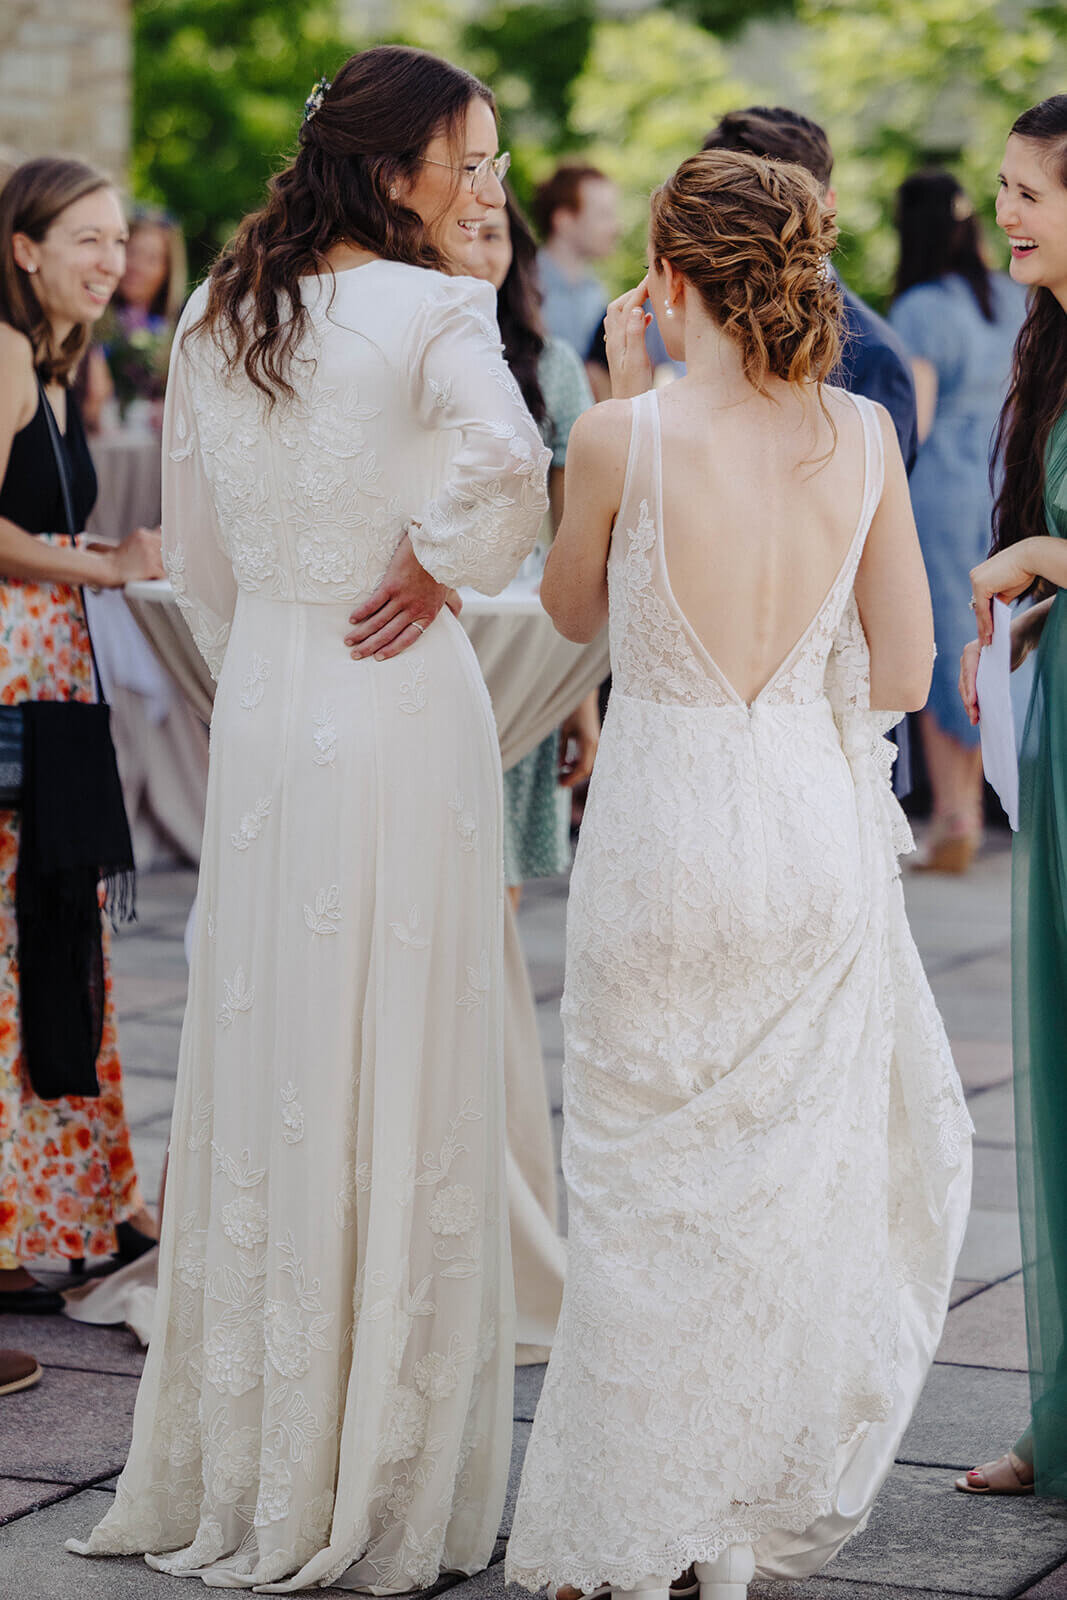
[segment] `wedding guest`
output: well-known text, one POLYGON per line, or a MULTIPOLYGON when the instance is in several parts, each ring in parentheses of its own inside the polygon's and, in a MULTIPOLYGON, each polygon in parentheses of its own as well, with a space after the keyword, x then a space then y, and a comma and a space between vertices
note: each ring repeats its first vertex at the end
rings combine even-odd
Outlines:
POLYGON ((491 1559, 508 1481, 515 1326, 507 1231, 502 1090, 500 760, 493 714, 472 647, 447 602, 458 583, 498 592, 530 551, 546 508, 547 452, 502 356, 492 288, 468 276, 478 225, 504 201, 494 102, 484 84, 421 50, 380 46, 355 55, 310 94, 296 152, 188 304, 175 340, 164 429, 164 547, 172 582, 195 640, 217 680, 198 917, 180 1051, 154 1330, 136 1405, 130 1453, 111 1508, 79 1553, 146 1553, 153 1568, 223 1587, 343 1587, 398 1592, 432 1585, 443 1569, 475 1573, 491 1559))
POLYGON ((1014 342, 1025 312, 1025 292, 1005 275, 989 270, 972 204, 950 173, 930 170, 912 175, 898 189, 896 214, 901 250, 890 322, 912 356, 918 406, 919 455, 909 485, 933 601, 937 651, 930 700, 918 719, 933 799, 931 822, 917 869, 959 873, 967 870, 982 839, 983 773, 977 730, 971 727, 957 693, 958 661, 972 630, 968 606, 970 568, 982 560, 989 547, 992 505, 988 462, 993 434, 1008 382, 1014 342))
MULTIPOLYGON (((841 354, 834 381, 885 406, 892 417, 907 470, 911 473, 918 451, 916 396, 907 352, 895 331, 869 306, 842 282, 831 262, 829 272, 842 291, 844 321, 841 354)), ((814 175, 829 209, 837 211, 837 193, 831 181, 834 156, 828 138, 822 127, 801 113, 782 107, 753 106, 726 114, 704 140, 703 150, 720 149, 746 152, 771 159, 798 163, 814 175)))
POLYGON ((537 259, 543 298, 542 315, 548 333, 569 343, 587 363, 587 372, 597 398, 606 398, 610 392, 606 374, 596 358, 588 360, 603 318, 608 296, 593 269, 595 263, 613 254, 621 233, 617 187, 595 166, 570 161, 561 165, 536 190, 532 205, 533 218, 544 242, 537 259))
POLYGON ((116 398, 124 416, 132 402, 146 402, 157 428, 161 423, 161 409, 170 341, 185 299, 187 284, 185 245, 180 227, 162 212, 137 207, 130 218, 126 266, 101 329, 100 342, 92 345, 83 367, 83 382, 78 391, 90 433, 98 430, 108 403, 116 398))
POLYGON ((975 679, 980 648, 992 638, 991 599, 1011 600, 1032 591, 1044 598, 1012 622, 1012 666, 1033 652, 1036 665, 1020 755, 1020 826, 1013 843, 1013 1052, 1020 1219, 1030 1373, 1031 1425, 1005 1454, 956 1480, 957 1488, 970 1493, 1067 1495, 1067 1109, 1063 1061, 1063 994, 1067 979, 1067 888, 1063 866, 1067 845, 1067 808, 1061 780, 1067 768, 1067 289, 1067 95, 1061 93, 1024 112, 1012 126, 999 176, 996 220, 1010 240, 1012 279, 1030 292, 1028 313, 1017 341, 1008 396, 1001 416, 995 449, 1002 476, 993 514, 994 554, 970 573, 979 637, 965 649, 959 688, 972 725, 978 721, 975 679))
POLYGON ((614 683, 571 881, 564 1000, 564 1161, 570 1225, 563 1310, 529 1444, 507 1554, 509 1580, 659 1600, 690 1563, 702 1600, 742 1600, 754 1571, 794 1580, 820 1568, 864 1521, 891 1463, 939 1341, 967 1216, 971 1128, 946 1037, 907 924, 895 855, 907 836, 880 755, 886 724, 925 701, 934 649, 930 605, 896 433, 885 409, 828 384, 839 354, 841 295, 824 266, 837 234, 819 187, 801 167, 715 149, 690 158, 652 197, 648 278, 609 310, 608 350, 616 396, 577 419, 567 459, 565 513, 543 577, 542 601, 566 637, 585 641, 609 621, 614 683), (644 341, 646 295, 686 377, 655 391, 644 341))
MULTIPOLYGON (((109 588, 162 574, 158 534, 140 528, 113 550, 71 547, 46 407, 54 413, 70 483, 75 527, 84 528, 97 487, 70 379, 122 271, 126 230, 117 196, 106 178, 77 161, 41 158, 19 166, 0 195, 0 703, 95 699, 91 653, 79 585, 109 588)), ((31 944, 18 891, 19 875, 42 868, 36 854, 28 862, 20 813, 0 812, 0 1310, 53 1313, 62 1309, 62 1297, 33 1278, 27 1267, 45 1257, 98 1262, 115 1252, 130 1258, 151 1246, 155 1230, 140 1193, 126 1120, 108 961, 108 941, 90 880, 88 915, 79 923, 73 901, 58 924, 35 928, 31 944), (28 1047, 25 984, 28 968, 34 973, 34 1038, 41 1041, 41 1006, 57 1020, 100 1017, 95 1062, 64 1088, 51 1071, 47 1095, 38 1076, 28 1047)), ((114 830, 116 818, 81 814, 77 830, 114 830)), ((46 1050, 65 1053, 65 1036, 46 1050)))
MULTIPOLYGON (((550 544, 562 512, 564 467, 569 436, 575 419, 594 402, 582 363, 571 345, 543 332, 534 238, 512 194, 506 189, 506 205, 481 223, 470 266, 471 275, 488 280, 497 291, 497 315, 506 359, 552 453, 548 484, 551 519, 546 543, 550 544)), ((570 867, 570 790, 590 777, 600 729, 597 691, 592 692, 558 730, 504 773, 504 875, 515 910, 526 879, 558 875, 570 867)))
POLYGON ((179 224, 161 211, 136 207, 130 217, 125 269, 112 302, 114 319, 125 329, 147 328, 154 332, 172 331, 178 321, 187 292, 187 269, 184 239, 179 224))

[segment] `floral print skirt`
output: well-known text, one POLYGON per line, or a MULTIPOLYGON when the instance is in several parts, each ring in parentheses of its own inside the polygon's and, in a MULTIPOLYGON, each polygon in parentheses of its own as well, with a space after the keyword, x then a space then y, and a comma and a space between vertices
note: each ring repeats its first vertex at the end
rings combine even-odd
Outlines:
MULTIPOLYGON (((19 814, 0 810, 0 1271, 48 1257, 102 1257, 115 1250, 115 1224, 133 1215, 142 1203, 124 1109, 106 930, 104 936, 106 1001, 102 1044, 96 1067, 101 1091, 99 1098, 66 1097, 52 1102, 38 1099, 29 1083, 21 1053, 15 889, 19 834, 19 814)), ((11 705, 27 699, 92 699, 92 668, 78 591, 62 585, 41 585, 6 579, 0 583, 0 703, 11 705)))

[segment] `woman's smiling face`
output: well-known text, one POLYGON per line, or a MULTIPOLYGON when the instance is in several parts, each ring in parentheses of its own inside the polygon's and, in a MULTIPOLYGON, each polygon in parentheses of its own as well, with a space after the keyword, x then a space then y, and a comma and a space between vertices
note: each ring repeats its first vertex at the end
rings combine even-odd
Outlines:
POLYGON ((1010 270, 1012 278, 1029 288, 1047 287, 1067 309, 1067 188, 1060 175, 1063 154, 1048 144, 1013 134, 1008 139, 1000 174, 996 208, 997 221, 1010 240, 1012 257, 1010 270))
POLYGON ((423 151, 416 176, 402 197, 404 204, 419 215, 436 245, 462 271, 467 271, 480 224, 490 212, 506 203, 502 185, 491 170, 476 192, 472 192, 469 172, 488 157, 495 157, 499 145, 495 118, 489 105, 477 95, 469 102, 458 147, 443 133, 434 136, 423 151))

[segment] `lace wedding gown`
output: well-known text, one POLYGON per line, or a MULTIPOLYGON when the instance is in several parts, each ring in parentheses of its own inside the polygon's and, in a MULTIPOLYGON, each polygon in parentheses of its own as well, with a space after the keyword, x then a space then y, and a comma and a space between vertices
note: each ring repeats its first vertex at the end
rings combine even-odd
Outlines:
MULTIPOLYGON (((474 654, 458 621, 444 609, 415 648, 386 663, 352 661, 343 642, 351 606, 376 588, 410 517, 417 556, 440 581, 500 590, 533 544, 544 509, 547 454, 501 356, 491 288, 394 263, 376 262, 306 285, 313 327, 293 369, 299 395, 267 414, 246 379, 228 380, 210 339, 176 340, 165 426, 164 541, 169 573, 197 643, 217 679, 197 934, 179 1062, 155 1327, 136 1407, 132 1447, 111 1508, 80 1553, 150 1552, 151 1565, 217 1586, 293 1589, 331 1582, 384 1594, 430 1584, 443 1567, 472 1572, 487 1564, 497 1532, 509 1468, 514 1346, 506 1217, 500 1028, 502 898, 500 764, 492 713, 474 654)), ((203 311, 204 290, 193 296, 183 327, 203 311)))
POLYGON ((670 588, 663 553, 657 396, 634 402, 629 466, 608 565, 613 688, 573 874, 567 936, 564 1168, 569 1192, 568 1272, 561 1319, 530 1441, 508 1553, 508 1578, 524 1584, 631 1585, 642 1576, 674 1574, 734 1543, 754 1543, 760 1570, 783 1578, 816 1570, 861 1523, 892 1459, 938 1341, 966 1217, 970 1176, 969 1121, 944 1032, 907 926, 896 858, 908 832, 889 788, 888 717, 868 711, 869 659, 852 587, 864 540, 881 493, 883 466, 878 416, 860 397, 867 473, 862 512, 845 562, 811 625, 751 705, 738 698, 688 624, 670 588))

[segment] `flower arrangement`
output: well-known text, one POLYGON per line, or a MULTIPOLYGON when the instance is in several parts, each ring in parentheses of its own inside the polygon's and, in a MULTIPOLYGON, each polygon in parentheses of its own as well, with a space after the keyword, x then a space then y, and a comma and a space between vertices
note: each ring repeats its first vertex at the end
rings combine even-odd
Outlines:
POLYGON ((131 404, 138 400, 161 401, 164 395, 173 331, 166 319, 155 318, 136 326, 128 325, 117 315, 105 331, 103 342, 107 361, 121 418, 125 419, 131 404))

